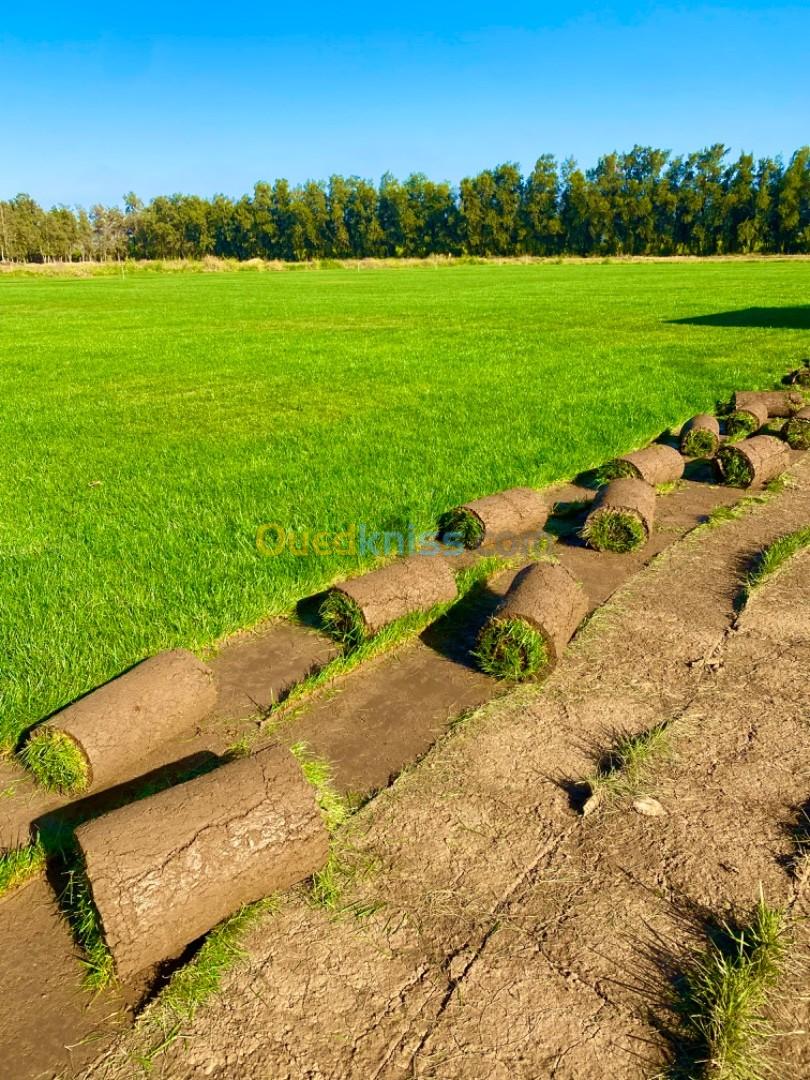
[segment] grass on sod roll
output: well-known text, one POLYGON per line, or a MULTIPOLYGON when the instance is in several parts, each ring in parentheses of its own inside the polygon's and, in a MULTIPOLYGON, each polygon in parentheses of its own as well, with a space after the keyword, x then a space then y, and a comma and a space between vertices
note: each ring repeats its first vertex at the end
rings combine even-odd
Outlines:
POLYGON ((697 458, 714 455, 718 443, 717 436, 711 431, 704 428, 697 428, 688 432, 683 441, 681 451, 685 456, 697 458))
POLYGON ((749 462, 738 448, 726 445, 720 448, 718 452, 718 458, 722 465, 724 483, 728 485, 743 488, 749 487, 754 481, 754 472, 749 462))
POLYGON ((355 648, 367 637, 367 630, 361 609, 353 599, 338 590, 332 589, 321 605, 319 611, 320 620, 328 633, 348 648, 355 648))
POLYGON ((803 450, 810 449, 810 420, 799 418, 794 418, 787 421, 784 430, 784 436, 790 447, 795 450, 803 450))
POLYGON ((437 532, 441 539, 452 538, 456 540, 460 539, 466 548, 471 549, 477 548, 483 542, 485 531, 483 524, 475 513, 464 508, 460 507, 446 512, 439 519, 437 532))
POLYGON ((673 1075, 710 1080, 762 1080, 775 1074, 764 1053, 773 1029, 765 1014, 786 961, 789 947, 788 923, 784 909, 771 907, 761 897, 748 924, 738 927, 722 923, 706 951, 694 957, 676 987, 675 1007, 681 1019, 683 1040, 680 1049, 684 1068, 675 1070, 673 1075))
POLYGON ((507 679, 519 681, 536 677, 549 665, 548 647, 541 633, 521 619, 500 619, 496 617, 489 620, 480 633, 475 650, 473 654, 483 672, 501 679, 507 679))
POLYGON ((79 794, 87 788, 90 778, 89 768, 85 755, 75 741, 63 732, 46 727, 34 731, 22 747, 19 756, 24 766, 31 772, 38 783, 48 790, 66 794, 79 794))
POLYGON ((596 482, 601 486, 613 479, 624 478, 640 478, 639 471, 632 463, 619 458, 607 462, 600 466, 596 474, 596 482))
POLYGON ((296 538, 319 531, 432 529, 441 512, 470 498, 520 485, 542 488, 649 442, 657 433, 742 388, 770 387, 785 374, 785 353, 800 351, 802 330, 684 322, 716 313, 754 310, 767 296, 774 312, 804 304, 810 285, 810 263, 799 261, 727 262, 428 266, 298 273, 174 273, 132 268, 94 277, 4 275, 0 283, 0 397, 7 411, 0 433, 0 640, 4 702, 0 720, 0 746, 13 747, 27 728, 144 658, 171 647, 204 649, 231 632, 293 609, 296 601, 375 564, 373 551, 295 555, 287 544, 278 556, 261 556, 255 547, 258 526, 275 521, 296 538))
POLYGON ((605 794, 611 796, 634 796, 642 794, 654 767, 661 761, 669 757, 672 749, 670 726, 669 722, 663 722, 646 731, 621 736, 614 745, 603 757, 595 774, 587 778, 586 783, 593 794, 605 794))
POLYGON ((759 427, 759 421, 751 414, 743 410, 733 412, 727 417, 726 424, 726 433, 729 439, 739 440, 753 434, 759 427))
POLYGON ((779 571, 794 555, 810 546, 810 525, 779 538, 763 550, 759 556, 754 567, 747 576, 744 588, 744 593, 746 600, 758 588, 779 571))
POLYGON ((605 509, 600 511, 587 520, 582 530, 582 535, 595 549, 621 553, 626 553, 635 550, 647 542, 648 537, 646 528, 637 514, 618 510, 605 509))

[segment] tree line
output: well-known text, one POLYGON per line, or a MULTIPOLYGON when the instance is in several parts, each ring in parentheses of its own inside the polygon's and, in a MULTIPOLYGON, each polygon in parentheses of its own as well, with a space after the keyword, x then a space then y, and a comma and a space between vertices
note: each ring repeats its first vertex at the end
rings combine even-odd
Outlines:
POLYGON ((25 262, 222 257, 243 260, 254 258, 289 261, 381 257, 559 255, 695 255, 810 252, 810 146, 797 150, 786 163, 782 158, 756 158, 746 152, 731 161, 726 146, 719 144, 688 155, 673 156, 666 150, 637 146, 627 153, 609 153, 585 172, 571 159, 559 163, 550 155, 542 155, 526 177, 510 162, 465 179, 456 187, 414 173, 402 182, 386 172, 378 185, 357 177, 332 176, 329 180, 293 186, 283 179, 255 184, 252 194, 233 199, 220 194, 208 199, 193 195, 158 196, 145 205, 133 192, 125 196, 123 207, 95 205, 89 210, 59 206, 46 210, 25 193, 0 203, 0 260, 25 262))

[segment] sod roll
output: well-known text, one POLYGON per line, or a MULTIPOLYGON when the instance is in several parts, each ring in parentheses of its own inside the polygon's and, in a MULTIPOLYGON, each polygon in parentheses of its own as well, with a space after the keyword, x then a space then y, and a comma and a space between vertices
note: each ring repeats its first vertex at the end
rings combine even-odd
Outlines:
POLYGON ((104 788, 139 775, 142 764, 166 742, 193 727, 213 709, 216 699, 216 690, 211 669, 187 650, 175 650, 158 654, 65 708, 34 729, 22 749, 21 757, 42 784, 53 789, 76 793, 104 788))
POLYGON ((804 366, 791 372, 783 381, 791 385, 795 385, 810 388, 810 362, 804 360, 804 366))
POLYGON ((736 409, 726 418, 726 432, 729 437, 737 437, 752 434, 767 423, 768 417, 767 405, 763 402, 753 401, 744 406, 736 409))
POLYGON ((524 679, 538 676, 556 663, 588 610, 587 598, 580 585, 564 566, 542 562, 528 566, 518 573, 499 608, 480 633, 476 653, 480 665, 487 673, 502 677, 524 679))
POLYGON ((613 475, 639 479, 653 486, 675 482, 682 477, 685 463, 681 453, 676 449, 666 445, 655 443, 645 448, 622 456, 611 462, 609 470, 613 475))
POLYGON ((810 406, 799 411, 791 418, 787 420, 782 430, 783 436, 791 448, 795 450, 805 450, 810 449, 810 406))
POLYGON ((410 613, 427 610, 437 604, 453 601, 457 596, 456 580, 448 562, 440 556, 416 554, 393 562, 366 575, 342 583, 330 589, 321 607, 321 618, 326 628, 340 640, 354 642, 373 635, 390 623, 410 613))
POLYGON ((716 459, 717 467, 724 482, 732 486, 747 488, 753 485, 761 485, 782 474, 790 464, 789 450, 785 442, 774 436, 763 435, 752 437, 735 444, 727 444, 721 447, 716 459))
POLYGON ((735 392, 733 404, 735 411, 748 410, 754 405, 761 405, 766 409, 767 417, 789 417, 804 405, 804 399, 801 393, 793 391, 776 391, 762 392, 735 392))
POLYGON ((548 516, 549 508, 546 497, 533 488, 515 488, 466 503, 449 511, 439 519, 437 531, 440 538, 449 538, 451 533, 461 539, 467 548, 476 548, 484 543, 491 544, 536 530, 542 529, 548 516))
POLYGON ((683 427, 680 434, 680 453, 688 457, 713 457, 719 447, 720 439, 720 429, 718 420, 714 416, 707 414, 698 414, 690 419, 683 427))
POLYGON ((184 948, 241 907, 302 880, 321 868, 328 855, 328 836, 313 793, 294 757, 285 749, 273 747, 81 825, 76 833, 92 895, 118 975, 125 979, 154 964, 180 955, 184 948))
POLYGON ((621 553, 632 551, 644 545, 652 533, 655 518, 656 504, 656 490, 645 481, 630 477, 615 479, 600 489, 585 523, 582 535, 590 546, 596 549, 621 553))

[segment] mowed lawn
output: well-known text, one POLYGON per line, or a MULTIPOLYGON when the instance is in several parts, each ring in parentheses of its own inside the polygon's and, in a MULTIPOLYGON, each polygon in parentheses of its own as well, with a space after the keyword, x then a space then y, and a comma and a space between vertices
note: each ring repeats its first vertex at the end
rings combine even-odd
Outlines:
POLYGON ((0 494, 0 691, 0 744, 9 745, 28 725, 147 655, 171 646, 203 647, 229 632, 290 608, 295 600, 357 570, 360 562, 339 556, 261 558, 254 542, 259 524, 275 521, 292 528, 341 530, 356 521, 374 530, 429 526, 440 512, 462 500, 518 484, 545 485, 638 445, 740 387, 770 387, 808 348, 806 304, 810 289, 810 262, 507 265, 269 273, 128 273, 124 278, 0 278, 0 494), (775 307, 789 308, 775 329, 759 314, 721 319, 722 325, 677 323, 672 320, 775 307))

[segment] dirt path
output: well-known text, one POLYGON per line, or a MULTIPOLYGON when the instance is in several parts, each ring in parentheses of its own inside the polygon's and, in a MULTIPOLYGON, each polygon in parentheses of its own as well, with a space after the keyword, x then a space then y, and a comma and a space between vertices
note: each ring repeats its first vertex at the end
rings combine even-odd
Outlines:
MULTIPOLYGON (((648 1077, 669 1058, 665 1001, 670 976, 688 942, 732 908, 748 910, 762 887, 771 902, 792 902, 795 885, 786 867, 797 810, 810 798, 810 751, 808 747, 810 566, 805 555, 754 599, 735 627, 734 603, 745 566, 755 552, 778 536, 810 522, 810 460, 794 468, 798 483, 755 513, 684 541, 631 581, 591 622, 542 689, 520 690, 480 711, 357 815, 344 839, 346 866, 352 867, 343 900, 373 914, 335 918, 296 895, 251 933, 248 960, 228 973, 221 990, 155 1065, 155 1074, 177 1078, 392 1077, 648 1077), (627 807, 604 810, 584 820, 572 809, 571 790, 621 732, 642 731, 664 719, 676 720, 675 758, 662 768, 653 792, 668 812, 663 818, 644 818, 627 807)), ((149 1035, 137 1029, 101 1058, 91 1076, 133 1076, 132 1057, 149 1035)), ((807 1040, 786 1036, 778 1044, 785 1079, 807 1075, 807 1040)), ((807 1004, 796 1000, 786 1030, 808 1029, 807 1004)))

